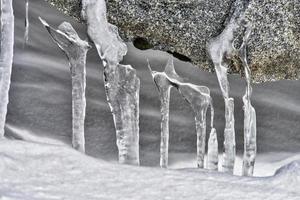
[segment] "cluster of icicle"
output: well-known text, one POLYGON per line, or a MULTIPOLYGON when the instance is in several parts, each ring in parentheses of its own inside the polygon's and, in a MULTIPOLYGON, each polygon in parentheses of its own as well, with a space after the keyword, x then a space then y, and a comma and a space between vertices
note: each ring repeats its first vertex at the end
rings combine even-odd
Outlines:
MULTIPOLYGON (((119 152, 119 163, 126 164, 139 165, 139 99, 140 81, 136 74, 136 70, 129 65, 123 65, 119 64, 127 52, 127 46, 120 38, 116 27, 108 23, 106 16, 106 4, 104 0, 91 1, 82 0, 82 15, 87 24, 87 31, 90 38, 94 43, 104 66, 104 81, 107 99, 112 113, 116 131, 117 144, 119 152)), ((86 106, 85 87, 86 89, 86 56, 90 46, 87 41, 81 40, 76 32, 70 24, 65 22, 60 25, 57 30, 48 25, 46 21, 40 18, 40 20, 51 36, 53 40, 58 46, 66 54, 70 64, 72 83, 72 131, 73 135, 72 143, 74 148, 85 153, 85 145, 84 126, 86 106)))
POLYGON ((148 61, 148 66, 151 73, 156 86, 158 90, 161 104, 161 130, 160 161, 160 165, 163 169, 168 167, 168 155, 169 133, 169 111, 170 95, 170 91, 172 87, 176 88, 182 96, 190 105, 195 113, 195 118, 197 137, 197 165, 200 169, 204 167, 205 146, 206 130, 206 116, 207 110, 210 106, 211 112, 211 131, 209 139, 207 164, 207 168, 213 170, 218 170, 218 144, 217 139, 216 130, 213 126, 214 116, 214 111, 212 103, 212 99, 210 95, 210 90, 205 86, 200 86, 185 82, 183 80, 176 72, 174 67, 173 58, 170 58, 165 68, 164 72, 153 71, 148 61))
POLYGON ((228 68, 226 61, 236 55, 241 61, 243 65, 245 73, 245 79, 247 84, 246 88, 246 92, 243 98, 244 108, 244 146, 243 169, 243 175, 252 177, 254 168, 256 153, 256 115, 255 110, 251 103, 252 88, 251 87, 251 76, 247 58, 247 44, 251 31, 251 25, 247 24, 244 33, 243 41, 239 49, 235 49, 234 43, 236 39, 235 34, 246 26, 242 25, 244 21, 243 16, 239 18, 238 17, 246 5, 242 1, 237 1, 237 9, 232 18, 222 33, 217 37, 211 40, 208 46, 208 50, 215 67, 215 69, 224 100, 225 104, 225 121, 224 140, 223 171, 233 173, 235 161, 235 156, 236 152, 235 141, 234 114, 234 99, 229 96, 229 84, 227 76, 228 68))
MULTIPOLYGON (((119 163, 139 165, 139 100, 140 80, 137 76, 136 71, 129 65, 120 64, 127 51, 127 46, 119 36, 117 27, 107 22, 105 0, 82 0, 82 16, 87 24, 87 31, 90 38, 95 45, 104 67, 104 81, 107 99, 111 109, 115 126, 119 153, 119 163)), ((235 144, 234 111, 234 99, 229 96, 229 84, 227 76, 228 66, 225 59, 236 54, 241 60, 245 70, 246 84, 246 92, 243 97, 244 109, 244 146, 243 175, 249 176, 253 175, 256 152, 256 114, 251 102, 251 76, 247 58, 247 44, 251 31, 250 25, 246 29, 242 44, 239 49, 234 48, 235 33, 241 25, 241 21, 236 18, 245 6, 243 1, 237 1, 237 10, 223 32, 209 43, 208 49, 215 68, 225 104, 224 152, 222 165, 223 171, 233 173, 236 153, 235 144)), ((160 164, 164 169, 168 166, 169 120, 170 91, 173 86, 190 105, 194 111, 197 136, 197 167, 204 168, 207 108, 211 108, 211 130, 208 143, 207 168, 213 170, 218 170, 218 144, 216 130, 213 125, 214 121, 214 111, 209 88, 185 82, 175 71, 173 59, 169 59, 164 72, 153 71, 148 63, 153 79, 158 89, 161 103, 161 127, 160 164)), ((85 119, 86 103, 85 91, 86 87, 86 60, 87 52, 91 48, 87 41, 81 40, 71 24, 64 22, 56 29, 52 28, 46 21, 40 18, 40 20, 49 33, 53 40, 66 55, 69 61, 72 81, 72 140, 73 148, 85 153, 84 123, 85 119)), ((4 137, 4 129, 8 100, 8 93, 10 86, 10 80, 12 68, 14 36, 14 20, 12 4, 12 0, 0 0, 1 4, 0 89, 0 137, 4 137)), ((25 0, 26 8, 24 42, 27 43, 29 30, 28 8, 29 0, 25 0)))

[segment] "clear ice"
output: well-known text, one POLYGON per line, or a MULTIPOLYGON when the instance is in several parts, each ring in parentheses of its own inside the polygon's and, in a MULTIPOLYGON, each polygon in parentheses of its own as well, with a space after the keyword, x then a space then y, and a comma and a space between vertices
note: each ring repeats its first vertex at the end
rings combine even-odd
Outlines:
POLYGON ((245 73, 245 77, 247 85, 246 88, 246 92, 243 98, 244 108, 243 106, 244 112, 244 145, 243 168, 243 175, 246 176, 253 176, 254 167, 257 149, 256 140, 256 113, 254 108, 251 104, 252 89, 251 84, 251 72, 248 64, 247 55, 247 44, 249 37, 251 33, 251 27, 252 26, 248 25, 243 40, 243 42, 239 50, 238 54, 243 64, 245 73))
POLYGON ((24 40, 24 44, 26 45, 29 39, 29 25, 30 27, 29 18, 29 0, 25 0, 25 25, 24 40))
POLYGON ((160 153, 160 165, 163 169, 168 167, 168 158, 169 136, 169 115, 170 93, 172 87, 173 87, 172 83, 170 81, 167 76, 166 71, 167 71, 170 64, 170 60, 169 60, 164 72, 157 72, 152 70, 149 61, 148 64, 149 70, 151 71, 152 77, 156 86, 158 90, 160 99, 161 125, 161 132, 160 153))
POLYGON ((82 0, 82 16, 87 24, 87 31, 89 36, 94 43, 97 49, 99 55, 102 60, 104 67, 104 81, 107 98, 113 117, 116 130, 117 142, 119 153, 119 163, 126 164, 139 165, 139 101, 140 79, 137 77, 136 70, 129 65, 123 65, 119 64, 127 52, 127 47, 126 45, 119 36, 117 27, 109 23, 108 24, 106 13, 106 4, 104 0, 82 0))
POLYGON ((214 110, 212 104, 212 100, 210 96, 210 92, 208 88, 204 86, 200 86, 189 83, 185 83, 181 77, 177 74, 174 67, 173 58, 170 58, 165 68, 164 72, 157 72, 152 70, 149 64, 148 65, 155 83, 159 91, 161 104, 161 154, 160 161, 161 167, 167 167, 168 161, 168 154, 169 132, 169 113, 170 91, 171 87, 175 87, 183 97, 191 106, 195 113, 195 118, 197 137, 197 165, 200 169, 204 167, 205 144, 206 132, 206 116, 207 110, 210 105, 211 109, 211 127, 213 130, 214 110))
POLYGON ((216 129, 214 128, 212 128, 210 134, 208 142, 208 146, 207 161, 207 169, 212 170, 218 170, 218 143, 216 129))
POLYGON ((0 17, 1 23, 0 22, 1 28, 0 26, 1 31, 0 46, 0 138, 4 138, 4 129, 6 118, 7 111, 7 107, 9 100, 9 92, 11 80, 12 67, 13 57, 14 35, 14 18, 13 11, 12 0, 0 0, 1 4, 1 13, 0 17))
POLYGON ((231 17, 227 23, 226 27, 220 35, 210 41, 208 45, 208 50, 215 67, 215 69, 220 87, 222 92, 225 104, 225 119, 224 142, 224 147, 223 160, 222 167, 224 172, 233 173, 235 161, 236 151, 234 119, 234 99, 229 96, 229 84, 227 76, 228 66, 225 61, 231 57, 236 54, 236 50, 234 46, 234 35, 237 31, 238 27, 239 28, 244 17, 244 12, 249 4, 249 0, 236 0, 233 7, 234 9, 231 17))
POLYGON ((64 22, 59 26, 57 30, 48 25, 47 22, 40 18, 40 20, 51 36, 53 40, 66 55, 69 61, 72 83, 72 142, 73 148, 81 152, 85 153, 85 141, 84 126, 86 110, 86 99, 85 95, 86 85, 86 57, 87 53, 90 48, 88 42, 81 40, 76 32, 70 23, 64 22))
POLYGON ((233 173, 234 165, 235 161, 236 151, 234 117, 234 99, 229 97, 229 84, 227 76, 228 67, 226 63, 223 63, 227 56, 233 54, 235 50, 233 46, 234 36, 234 32, 237 27, 236 23, 230 23, 221 34, 217 37, 210 41, 208 48, 211 58, 214 64, 219 84, 221 89, 225 104, 225 119, 224 142, 224 150, 222 167, 224 172, 233 173))

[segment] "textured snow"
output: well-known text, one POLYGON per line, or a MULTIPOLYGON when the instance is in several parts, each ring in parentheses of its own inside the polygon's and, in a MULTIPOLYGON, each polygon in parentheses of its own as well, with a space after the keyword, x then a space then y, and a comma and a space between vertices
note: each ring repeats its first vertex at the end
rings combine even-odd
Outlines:
MULTIPOLYGON (((228 199, 235 200, 246 199, 244 200, 262 199, 283 200, 281 199, 295 200, 299 199, 300 192, 299 178, 294 178, 292 182, 281 177, 286 175, 264 178, 248 178, 232 176, 221 173, 208 172, 197 169, 170 170, 155 168, 151 169, 147 168, 112 164, 83 155, 67 147, 58 145, 50 145, 18 141, 0 140, 0 199, 70 199, 74 200, 87 199, 91 200, 96 199, 133 199, 137 200, 168 199, 202 199, 219 200, 228 199)), ((289 167, 283 170, 285 174, 299 174, 299 164, 289 167)))

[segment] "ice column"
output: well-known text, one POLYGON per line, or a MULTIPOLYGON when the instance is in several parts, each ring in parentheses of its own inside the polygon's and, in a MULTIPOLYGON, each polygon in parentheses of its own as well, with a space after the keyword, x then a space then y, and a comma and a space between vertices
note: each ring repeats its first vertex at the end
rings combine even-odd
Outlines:
POLYGON ((24 44, 26 45, 28 41, 29 37, 29 28, 30 24, 29 23, 29 0, 25 0, 25 25, 24 40, 24 44))
POLYGON ((72 81, 72 135, 72 144, 75 149, 81 152, 85 152, 85 140, 84 129, 86 109, 86 99, 85 95, 86 83, 86 57, 87 53, 90 48, 88 42, 81 40, 76 32, 73 28, 70 23, 64 22, 58 27, 58 30, 53 29, 52 27, 47 24, 47 22, 40 18, 40 20, 47 30, 51 36, 53 40, 66 55, 69 61, 70 65, 70 69, 72 81))
POLYGON ((1 31, 0 46, 0 139, 4 137, 4 129, 6 118, 7 111, 7 107, 9 100, 9 92, 11 80, 12 67, 13 57, 14 35, 14 18, 13 11, 12 0, 0 0, 1 4, 1 16, 0 20, 1 20, 0 26, 1 31))
POLYGON ((243 96, 244 110, 244 145, 243 168, 243 175, 246 176, 252 176, 253 174, 256 155, 257 148, 256 141, 256 113, 254 108, 251 104, 252 87, 251 86, 251 72, 248 64, 247 57, 247 44, 251 31, 250 25, 246 31, 241 47, 240 47, 238 55, 242 62, 245 70, 245 77, 247 85, 245 95, 243 96))
POLYGON ((156 72, 151 70, 150 65, 149 67, 152 72, 153 79, 157 86, 160 93, 161 105, 161 114, 162 118, 161 133, 161 161, 167 163, 167 159, 169 130, 169 111, 170 91, 171 87, 177 88, 180 93, 183 97, 191 106, 195 113, 195 119, 197 135, 197 165, 200 169, 204 167, 205 144, 206 132, 206 115, 208 107, 211 106, 211 127, 213 127, 214 113, 212 102, 209 89, 204 86, 199 86, 189 83, 185 83, 181 77, 179 77, 175 70, 174 65, 172 57, 168 62, 165 68, 165 72, 156 72))
POLYGON ((212 130, 211 128, 210 136, 208 141, 208 145, 207 162, 207 169, 212 170, 218 170, 218 145, 216 129, 214 127, 212 130))
POLYGON ((139 165, 139 99, 140 81, 136 74, 136 70, 129 65, 123 65, 119 64, 123 57, 127 52, 127 46, 121 39, 118 34, 118 30, 116 26, 108 23, 106 13, 106 4, 104 0, 82 0, 82 16, 87 24, 87 31, 89 36, 96 46, 98 53, 103 62, 104 68, 104 81, 108 103, 112 112, 116 130, 117 144, 119 152, 119 163, 137 165, 139 165))
POLYGON ((208 46, 209 53, 214 64, 218 80, 223 96, 225 104, 225 119, 224 142, 224 150, 222 168, 223 166, 223 171, 233 173, 236 151, 235 138, 234 115, 234 99, 229 97, 229 84, 227 76, 228 67, 224 61, 225 57, 233 54, 234 50, 233 44, 234 36, 233 34, 237 27, 236 23, 232 22, 225 29, 219 36, 211 40, 208 46))
MULTIPOLYGON (((148 66, 152 74, 153 79, 156 86, 158 90, 160 99, 161 123, 161 132, 160 153, 160 165, 163 169, 168 167, 168 157, 169 137, 169 110, 170 96, 170 92, 172 87, 172 83, 169 81, 167 76, 165 72, 157 72, 152 70, 148 61, 148 66)), ((169 60, 166 66, 165 71, 168 70, 171 61, 169 60)))

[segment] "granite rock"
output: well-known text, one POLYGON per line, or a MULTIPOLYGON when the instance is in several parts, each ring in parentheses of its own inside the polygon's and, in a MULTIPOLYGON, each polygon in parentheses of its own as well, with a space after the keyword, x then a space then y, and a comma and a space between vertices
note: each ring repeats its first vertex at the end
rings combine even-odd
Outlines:
MULTIPOLYGON (((285 79, 298 79, 300 75, 300 4, 298 0, 150 0, 108 0, 108 13, 109 21, 119 27, 119 30, 122 38, 127 41, 133 41, 135 45, 141 49, 153 48, 168 51, 183 60, 189 61, 203 69, 209 70, 213 70, 213 66, 206 50, 207 44, 210 39, 220 34, 228 22, 230 18, 240 16, 234 16, 234 10, 238 9, 239 1, 248 5, 241 13, 252 23, 253 29, 249 42, 249 58, 253 79, 257 82, 271 81, 285 79)), ((80 0, 46 0, 67 14, 80 20, 80 13, 81 5, 80 0)), ((242 73, 241 63, 237 62, 232 62, 230 72, 242 73)))

